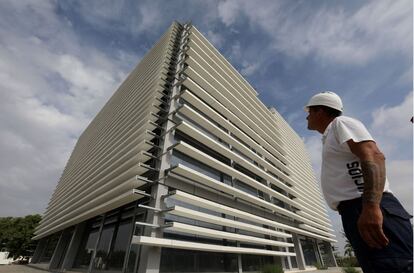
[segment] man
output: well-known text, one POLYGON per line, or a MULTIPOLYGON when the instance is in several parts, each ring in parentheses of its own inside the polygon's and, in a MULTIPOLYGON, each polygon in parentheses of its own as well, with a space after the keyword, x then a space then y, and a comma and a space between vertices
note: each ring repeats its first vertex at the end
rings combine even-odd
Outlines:
POLYGON ((413 231, 409 215, 390 191, 385 169, 385 157, 378 148, 375 141, 361 122, 353 118, 342 116, 343 108, 342 102, 339 96, 332 92, 322 92, 312 97, 304 109, 308 112, 308 129, 317 131, 323 135, 321 182, 323 193, 329 206, 340 213, 345 233, 351 244, 364 273, 399 273, 412 272, 413 244, 413 231))

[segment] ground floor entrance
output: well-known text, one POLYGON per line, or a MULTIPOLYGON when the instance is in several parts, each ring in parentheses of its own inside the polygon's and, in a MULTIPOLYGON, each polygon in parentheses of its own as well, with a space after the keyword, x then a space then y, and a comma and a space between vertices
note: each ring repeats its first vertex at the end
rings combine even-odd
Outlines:
MULTIPOLYGON (((266 256, 246 254, 222 253, 171 248, 159 248, 159 260, 154 264, 149 264, 147 268, 143 268, 142 264, 147 264, 148 254, 144 253, 148 248, 135 244, 131 244, 132 237, 142 235, 144 226, 135 224, 145 222, 148 211, 140 206, 146 200, 141 200, 88 220, 39 240, 37 248, 31 262, 42 265, 47 269, 54 272, 64 272, 69 271, 93 273, 103 272, 130 273, 158 272, 163 273, 194 272, 260 272, 265 267, 282 267, 285 271, 294 270, 301 270, 312 267, 317 264, 329 266, 336 266, 330 243, 292 234, 290 241, 295 246, 285 250, 291 252, 295 252, 297 256, 266 256)), ((234 241, 221 240, 214 243, 230 246, 238 244, 234 241)), ((198 237, 190 240, 211 243, 205 238, 198 237)), ((264 249, 276 250, 270 246, 264 246, 264 249)), ((164 234, 166 238, 173 235, 164 234)), ((249 247, 249 243, 242 246, 249 247)), ((185 240, 184 236, 179 237, 185 240)))

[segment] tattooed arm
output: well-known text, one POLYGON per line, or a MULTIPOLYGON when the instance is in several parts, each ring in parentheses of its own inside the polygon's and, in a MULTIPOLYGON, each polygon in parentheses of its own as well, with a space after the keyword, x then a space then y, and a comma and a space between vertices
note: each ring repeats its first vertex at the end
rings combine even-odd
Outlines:
POLYGON ((358 221, 358 228, 361 236, 368 245, 373 248, 383 248, 389 243, 388 239, 383 232, 382 226, 383 222, 383 216, 380 207, 380 202, 381 200, 386 178, 385 171, 385 157, 378 148, 375 142, 371 141, 366 141, 355 143, 352 139, 347 142, 353 154, 354 153, 360 160, 364 181, 364 189, 362 197, 363 203, 362 211, 358 221))

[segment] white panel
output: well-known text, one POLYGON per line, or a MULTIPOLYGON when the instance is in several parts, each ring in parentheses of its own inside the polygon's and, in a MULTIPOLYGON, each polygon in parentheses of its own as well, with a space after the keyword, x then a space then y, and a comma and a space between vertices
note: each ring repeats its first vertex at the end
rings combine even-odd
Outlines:
POLYGON ((70 226, 77 224, 87 219, 89 219, 99 215, 105 212, 116 208, 144 197, 143 196, 135 193, 131 189, 123 194, 119 195, 115 198, 105 203, 100 204, 96 207, 92 209, 74 217, 64 222, 57 224, 53 223, 53 226, 45 230, 39 230, 39 235, 34 236, 33 239, 35 240, 39 239, 70 226))
POLYGON ((132 244, 136 244, 153 246, 169 248, 181 249, 203 251, 215 252, 226 253, 249 254, 261 255, 274 256, 296 256, 296 254, 292 252, 285 252, 275 251, 260 249, 248 248, 236 247, 232 247, 219 245, 196 243, 185 241, 174 240, 157 238, 153 237, 139 236, 133 236, 132 244))
POLYGON ((156 106, 160 104, 160 98, 165 95, 161 92, 166 88, 167 78, 172 56, 172 52, 176 37, 177 24, 173 24, 154 47, 148 53, 131 73, 80 136, 50 201, 45 214, 35 232, 37 240, 47 235, 136 200, 140 196, 132 194, 133 189, 143 184, 143 181, 128 180, 132 177, 143 174, 149 169, 143 164, 149 158, 146 152, 153 147, 148 141, 154 138, 153 134, 148 133, 156 128, 154 124, 160 117, 156 114, 159 110, 156 106))
POLYGON ((265 234, 277 237, 288 238, 292 236, 283 232, 276 231, 258 226, 219 217, 193 210, 178 206, 174 206, 168 213, 174 215, 180 216, 205 222, 218 225, 230 227, 253 232, 260 234, 265 234))
POLYGON ((259 182, 229 166, 204 153, 181 140, 177 145, 174 146, 174 150, 176 150, 210 166, 213 168, 231 176, 253 187, 279 199, 289 204, 299 208, 300 207, 296 202, 284 195, 259 182))
POLYGON ((192 205, 197 206, 221 213, 227 214, 236 217, 251 221, 260 224, 266 225, 304 235, 332 242, 337 242, 335 240, 322 236, 288 225, 284 224, 268 219, 249 213, 233 208, 219 204, 219 203, 204 199, 182 191, 176 190, 170 197, 192 205))
POLYGON ((171 169, 171 172, 181 175, 197 182, 229 194, 242 199, 251 203, 268 209, 299 221, 319 228, 323 230, 329 231, 333 231, 326 226, 314 222, 285 209, 278 206, 265 201, 257 197, 255 197, 249 194, 216 180, 185 166, 178 164, 176 168, 171 169))
POLYGON ((263 245, 268 245, 284 247, 294 247, 293 243, 288 243, 279 241, 260 238, 240 234, 221 231, 190 225, 185 224, 176 222, 173 222, 171 227, 165 228, 165 230, 191 234, 199 235, 212 238, 232 240, 237 241, 263 245))
MULTIPOLYGON (((210 118, 228 130, 234 135, 266 157, 269 160, 284 171, 290 174, 291 172, 288 166, 282 163, 265 149, 245 133, 228 120, 226 119, 220 114, 193 94, 192 92, 187 89, 181 94, 181 97, 197 108, 197 109, 205 114, 210 118)), ((216 106, 217 110, 224 109, 222 105, 221 107, 217 107, 216 106)), ((231 113, 228 114, 232 115, 231 113)))

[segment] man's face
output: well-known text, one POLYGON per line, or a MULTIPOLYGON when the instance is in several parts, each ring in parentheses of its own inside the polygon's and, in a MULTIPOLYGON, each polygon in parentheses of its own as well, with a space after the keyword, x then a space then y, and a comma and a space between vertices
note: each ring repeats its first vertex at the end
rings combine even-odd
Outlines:
POLYGON ((319 123, 320 119, 321 109, 316 107, 309 107, 308 114, 307 118, 308 124, 307 128, 310 130, 317 130, 319 123))

